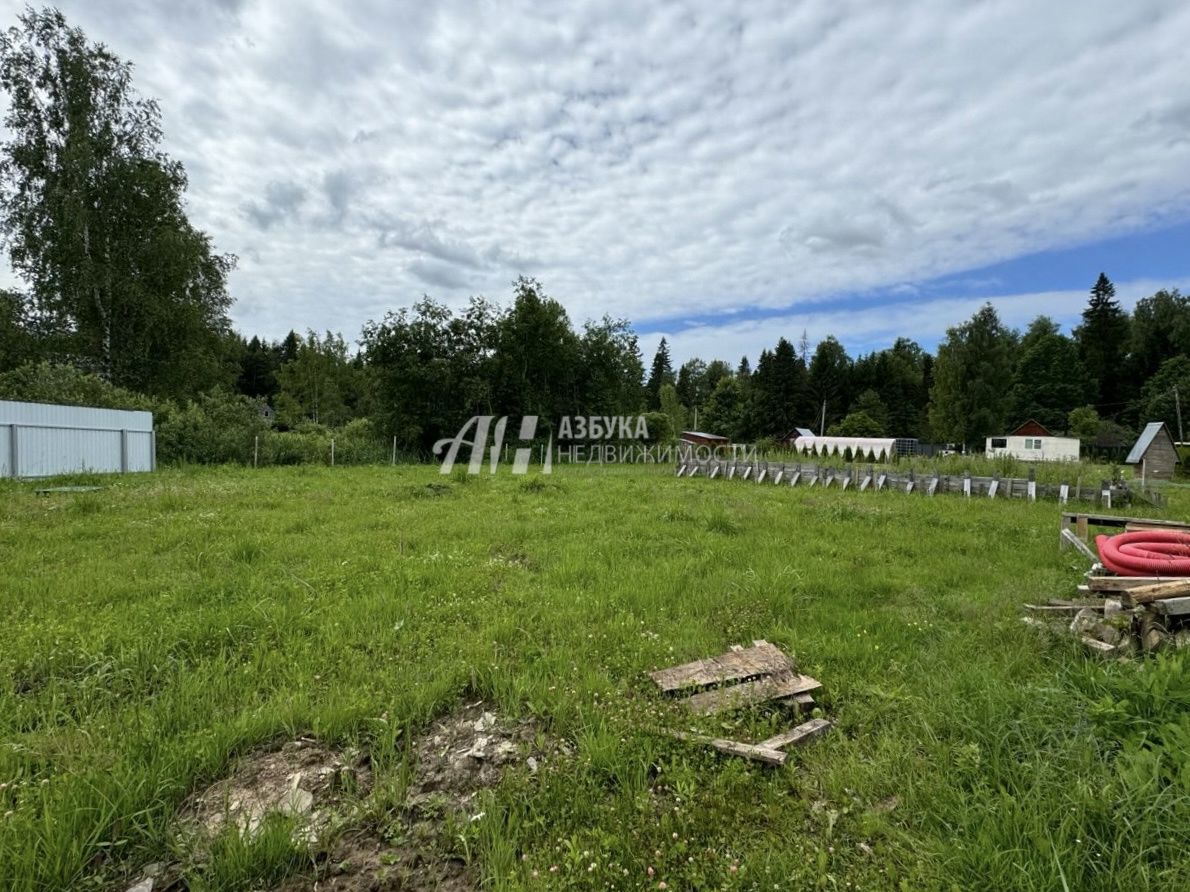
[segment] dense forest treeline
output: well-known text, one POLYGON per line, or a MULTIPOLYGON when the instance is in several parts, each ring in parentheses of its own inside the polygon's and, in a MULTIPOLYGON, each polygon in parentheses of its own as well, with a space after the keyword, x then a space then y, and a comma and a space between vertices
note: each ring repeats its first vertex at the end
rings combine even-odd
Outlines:
POLYGON ((906 337, 885 349, 851 357, 840 339, 780 338, 755 361, 692 358, 675 368, 664 339, 647 369, 630 322, 607 317, 578 326, 535 279, 518 278, 506 307, 478 297, 458 310, 426 298, 365 325, 353 349, 340 333, 291 332, 279 342, 238 334, 230 326, 228 280, 236 258, 215 252, 211 238, 191 225, 185 215, 186 171, 161 150, 160 111, 131 88, 131 67, 66 22, 57 10, 26 10, 0 38, 0 86, 8 93, 7 141, 0 149, 0 233, 23 290, 0 293, 0 397, 152 408, 157 413, 162 457, 199 461, 248 460, 265 431, 270 460, 295 461, 323 453, 332 429, 361 461, 386 455, 393 438, 404 453, 423 454, 475 414, 539 415, 543 434, 562 416, 650 413, 650 427, 659 438, 694 425, 741 441, 779 439, 797 425, 846 435, 899 436, 976 446, 1028 418, 1102 446, 1123 446, 1143 421, 1163 420, 1179 431, 1179 395, 1190 394, 1190 300, 1174 290, 1157 292, 1126 313, 1105 274, 1094 284, 1080 325, 1068 335, 1041 315, 1022 333, 1005 327, 990 304, 950 331, 934 356, 906 337))

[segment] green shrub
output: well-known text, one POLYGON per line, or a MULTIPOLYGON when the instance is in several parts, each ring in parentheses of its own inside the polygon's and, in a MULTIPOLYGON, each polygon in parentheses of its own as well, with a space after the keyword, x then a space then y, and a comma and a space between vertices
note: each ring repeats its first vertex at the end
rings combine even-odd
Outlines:
POLYGON ((158 460, 162 463, 194 463, 199 464, 248 463, 252 461, 255 438, 267 434, 268 427, 260 412, 260 403, 242 395, 211 393, 184 404, 164 403, 155 420, 158 460))

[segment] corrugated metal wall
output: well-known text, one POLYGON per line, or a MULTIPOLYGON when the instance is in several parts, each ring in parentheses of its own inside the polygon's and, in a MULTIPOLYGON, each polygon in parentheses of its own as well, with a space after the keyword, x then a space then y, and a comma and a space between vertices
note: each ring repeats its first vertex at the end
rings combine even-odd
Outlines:
POLYGON ((155 469, 155 439, 151 412, 131 411, 7 401, 0 400, 0 477, 43 477, 76 472, 126 472, 149 471, 155 469))

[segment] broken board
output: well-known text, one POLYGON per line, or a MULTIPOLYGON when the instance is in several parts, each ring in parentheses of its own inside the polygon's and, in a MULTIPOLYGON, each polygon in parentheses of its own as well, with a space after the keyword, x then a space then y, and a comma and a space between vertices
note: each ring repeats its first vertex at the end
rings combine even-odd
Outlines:
POLYGON ((686 688, 696 688, 777 674, 793 672, 793 662, 780 649, 766 641, 755 641, 752 647, 735 650, 717 656, 651 672, 650 676, 663 692, 669 693, 686 688))
MULTIPOLYGON (((819 681, 797 672, 793 662, 783 651, 766 641, 758 640, 749 649, 738 646, 721 655, 650 672, 650 677, 664 693, 678 695, 686 708, 699 715, 710 715, 771 701, 777 701, 792 705, 798 714, 813 708, 814 702, 810 692, 821 688, 819 681)), ((832 726, 828 720, 816 717, 757 745, 683 732, 671 732, 679 739, 705 744, 723 752, 774 765, 784 764, 783 747, 804 743, 819 736, 832 726)))

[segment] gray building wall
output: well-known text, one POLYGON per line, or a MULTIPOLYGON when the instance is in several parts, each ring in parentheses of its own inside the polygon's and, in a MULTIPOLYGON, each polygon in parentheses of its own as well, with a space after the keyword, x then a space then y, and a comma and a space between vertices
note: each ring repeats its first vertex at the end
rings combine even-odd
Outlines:
POLYGON ((0 477, 43 477, 76 472, 126 472, 149 471, 155 469, 155 439, 151 412, 132 411, 9 401, 0 400, 0 477))
POLYGON ((1172 441, 1163 428, 1143 454, 1144 472, 1147 478, 1168 480, 1173 478, 1178 458, 1177 451, 1172 441))

